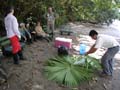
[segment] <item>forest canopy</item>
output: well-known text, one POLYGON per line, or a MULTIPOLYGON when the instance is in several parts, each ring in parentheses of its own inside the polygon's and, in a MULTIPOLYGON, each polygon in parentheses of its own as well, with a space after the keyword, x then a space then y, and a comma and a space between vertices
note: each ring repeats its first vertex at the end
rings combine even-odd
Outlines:
POLYGON ((59 16, 56 21, 56 25, 60 25, 70 21, 81 21, 95 23, 101 23, 101 24, 105 23, 110 24, 115 19, 119 19, 120 17, 120 0, 1 0, 0 4, 1 8, 0 13, 0 28, 3 29, 4 27, 4 17, 7 5, 13 5, 15 8, 15 15, 17 18, 19 22, 36 22, 36 20, 40 19, 42 23, 42 24, 46 24, 46 18, 45 20, 44 15, 47 11, 47 9, 49 6, 53 7, 54 10, 59 16))

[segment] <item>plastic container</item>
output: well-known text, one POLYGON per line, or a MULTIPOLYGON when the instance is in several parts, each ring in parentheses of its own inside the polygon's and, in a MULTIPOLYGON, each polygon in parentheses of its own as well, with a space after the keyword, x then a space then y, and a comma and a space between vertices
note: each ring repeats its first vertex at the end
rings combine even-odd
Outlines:
POLYGON ((80 45, 79 53, 80 55, 84 55, 86 52, 86 45, 82 43, 80 45))

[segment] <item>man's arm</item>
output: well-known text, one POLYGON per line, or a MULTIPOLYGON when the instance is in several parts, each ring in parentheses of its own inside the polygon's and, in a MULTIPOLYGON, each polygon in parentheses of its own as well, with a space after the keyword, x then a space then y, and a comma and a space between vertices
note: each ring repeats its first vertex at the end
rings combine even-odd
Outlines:
POLYGON ((93 53, 98 49, 94 47, 96 45, 94 44, 86 54, 87 55, 93 53))
POLYGON ((18 27, 18 23, 16 18, 13 18, 12 26, 13 28, 14 33, 18 36, 19 39, 21 39, 21 35, 19 30, 18 27))

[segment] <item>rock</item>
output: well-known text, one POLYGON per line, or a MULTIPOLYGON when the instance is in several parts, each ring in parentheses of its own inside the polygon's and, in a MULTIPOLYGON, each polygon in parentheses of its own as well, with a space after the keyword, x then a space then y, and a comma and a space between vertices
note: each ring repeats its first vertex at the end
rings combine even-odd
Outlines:
POLYGON ((5 69, 1 64, 0 66, 0 84, 2 84, 6 82, 7 80, 7 73, 5 69))
POLYGON ((96 77, 94 77, 92 78, 94 82, 97 82, 98 80, 98 78, 96 77))
POLYGON ((72 90, 80 90, 77 88, 72 88, 72 90))
POLYGON ((43 85, 39 85, 37 84, 32 86, 32 90, 44 90, 44 86, 43 85))
POLYGON ((106 84, 104 82, 103 86, 105 89, 106 90, 108 89, 106 88, 108 88, 106 84))

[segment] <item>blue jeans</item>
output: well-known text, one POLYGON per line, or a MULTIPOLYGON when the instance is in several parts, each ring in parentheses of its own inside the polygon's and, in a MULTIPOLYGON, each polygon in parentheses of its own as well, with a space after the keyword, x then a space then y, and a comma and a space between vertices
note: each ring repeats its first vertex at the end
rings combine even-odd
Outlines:
POLYGON ((108 75, 112 75, 113 73, 113 60, 115 55, 119 50, 119 46, 114 46, 116 47, 108 48, 108 49, 104 55, 103 56, 101 60, 102 67, 103 69, 103 73, 107 74, 108 75))

